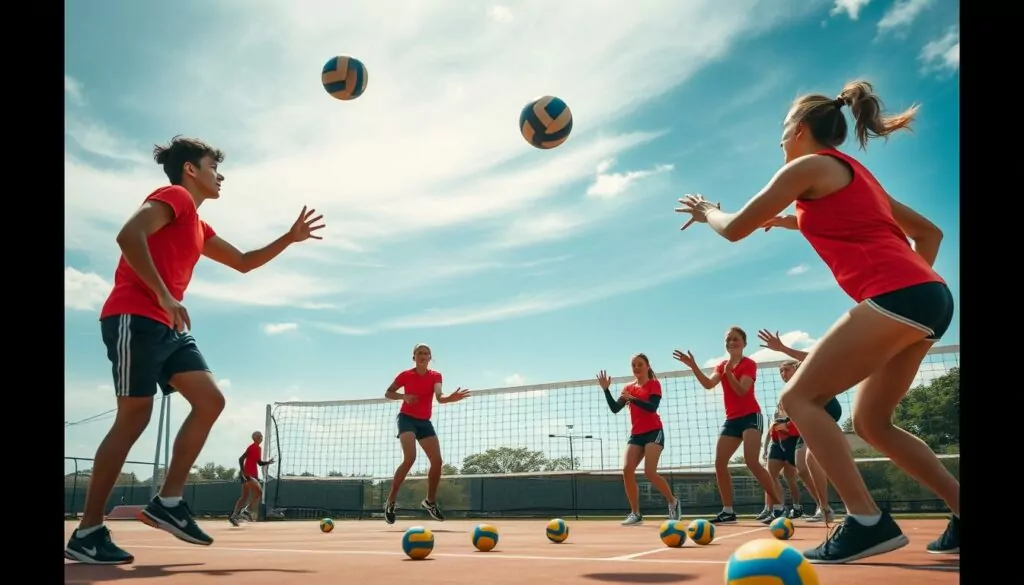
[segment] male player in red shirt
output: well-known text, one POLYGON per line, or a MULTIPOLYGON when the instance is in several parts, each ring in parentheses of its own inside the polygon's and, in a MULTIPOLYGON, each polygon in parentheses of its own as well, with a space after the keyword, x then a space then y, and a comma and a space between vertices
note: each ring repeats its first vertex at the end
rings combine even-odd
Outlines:
POLYGON ((658 472, 658 464, 665 445, 665 437, 663 421, 657 411, 662 399, 662 388, 645 354, 639 353, 632 357, 631 365, 634 381, 624 386, 618 399, 613 398, 610 391, 611 379, 603 369, 597 377, 610 410, 616 414, 628 405, 631 422, 631 431, 628 439, 623 470, 624 486, 631 511, 621 524, 625 526, 642 525, 643 517, 640 509, 638 488, 634 472, 642 460, 645 466, 644 474, 655 488, 666 498, 670 520, 678 520, 681 515, 681 505, 668 483, 658 472))
POLYGON ((686 196, 677 210, 693 216, 683 229, 696 222, 706 223, 729 241, 739 241, 760 228, 778 227, 799 230, 833 273, 838 285, 857 303, 820 340, 786 386, 780 400, 841 496, 848 512, 843 524, 820 546, 804 554, 813 563, 845 563, 899 549, 910 543, 892 517, 877 506, 858 470, 843 433, 823 407, 831 398, 860 383, 853 418, 858 435, 943 499, 953 513, 945 533, 926 547, 932 553, 959 553, 959 483, 924 442, 892 424, 892 414, 912 383, 929 348, 948 330, 954 316, 954 300, 948 285, 933 268, 943 232, 926 218, 891 197, 872 174, 860 162, 836 149, 847 140, 848 126, 842 107, 849 106, 855 121, 854 132, 863 150, 871 136, 885 137, 910 126, 916 114, 916 106, 896 115, 883 115, 882 104, 868 82, 858 80, 847 84, 836 98, 813 94, 796 98, 785 119, 781 145, 786 163, 765 188, 736 213, 725 213, 699 195, 686 196), (779 215, 795 202, 796 216, 779 215))
POLYGON ((223 175, 217 170, 225 154, 200 140, 176 137, 166 146, 154 147, 154 160, 162 166, 170 184, 152 192, 119 231, 117 238, 122 254, 116 269, 113 287, 100 313, 101 334, 111 363, 118 414, 96 453, 80 527, 70 536, 64 557, 88 564, 126 564, 135 558, 112 542, 109 530, 104 526, 104 508, 131 448, 149 424, 158 385, 164 394, 179 392, 192 407, 176 438, 173 456, 160 491, 140 514, 141 521, 166 531, 186 542, 208 546, 213 541, 196 523, 182 496, 187 477, 226 401, 192 335, 190 317, 182 302, 195 266, 202 255, 243 273, 261 267, 293 244, 313 237, 324 225, 305 208, 287 233, 262 249, 243 253, 218 235, 198 214, 198 209, 206 200, 219 199, 223 175))
POLYGON ((261 445, 263 438, 262 432, 256 431, 252 435, 252 442, 239 459, 239 479, 242 484, 241 495, 232 513, 229 517, 229 522, 235 526, 239 526, 238 521, 241 516, 250 521, 254 520, 249 510, 250 505, 258 503, 262 495, 262 490, 259 479, 259 467, 265 467, 273 463, 275 459, 262 460, 261 445))

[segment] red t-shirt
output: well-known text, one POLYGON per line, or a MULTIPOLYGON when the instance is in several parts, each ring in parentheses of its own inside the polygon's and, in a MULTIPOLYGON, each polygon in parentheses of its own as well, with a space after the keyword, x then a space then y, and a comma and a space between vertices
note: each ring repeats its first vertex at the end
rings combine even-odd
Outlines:
MULTIPOLYGON (((194 200, 187 190, 180 186, 170 186, 157 189, 145 199, 159 201, 171 206, 174 216, 173 220, 148 238, 148 246, 156 269, 172 296, 181 303, 190 282, 194 268, 201 256, 206 241, 215 235, 213 228, 199 218, 198 211, 194 200)), ((129 314, 150 318, 171 327, 174 323, 159 304, 156 294, 141 280, 122 255, 115 271, 113 288, 101 310, 100 319, 114 315, 129 314)))
MULTIPOLYGON (((796 426, 790 419, 785 425, 786 438, 792 438, 800 436, 796 426)), ((772 441, 779 441, 783 439, 782 434, 777 428, 777 425, 782 423, 773 423, 769 433, 770 437, 772 441)))
MULTIPOLYGON (((760 407, 755 397, 754 384, 752 384, 748 392, 741 396, 734 391, 725 373, 725 367, 729 360, 724 360, 715 367, 715 372, 720 375, 721 385, 722 385, 726 419, 733 420, 741 417, 760 412, 760 407)), ((755 362, 747 357, 742 357, 733 369, 733 373, 739 381, 744 376, 749 377, 756 382, 757 366, 755 362)))
POLYGON ((855 159, 834 149, 827 149, 816 153, 834 157, 848 164, 853 174, 853 179, 847 186, 819 200, 796 200, 796 214, 799 230, 833 273, 837 284, 856 302, 914 285, 944 281, 926 261, 914 251, 907 237, 895 219, 888 194, 871 173, 855 159))
POLYGON ((442 376, 440 372, 429 370, 423 375, 418 374, 414 368, 399 373, 393 383, 400 388, 404 388, 404 393, 416 396, 418 399, 412 404, 403 401, 400 413, 419 419, 426 420, 431 419, 433 402, 435 394, 435 384, 442 384, 442 376))
POLYGON ((245 476, 252 478, 258 478, 259 474, 258 463, 261 458, 261 447, 255 443, 251 443, 245 450, 245 456, 243 464, 243 471, 245 476))
MULTIPOLYGON (((631 421, 631 434, 637 435, 664 428, 659 413, 645 410, 631 402, 628 403, 631 421)), ((662 388, 660 382, 656 379, 650 379, 643 386, 638 386, 635 382, 626 386, 630 394, 640 401, 648 402, 651 396, 662 396, 662 388)))

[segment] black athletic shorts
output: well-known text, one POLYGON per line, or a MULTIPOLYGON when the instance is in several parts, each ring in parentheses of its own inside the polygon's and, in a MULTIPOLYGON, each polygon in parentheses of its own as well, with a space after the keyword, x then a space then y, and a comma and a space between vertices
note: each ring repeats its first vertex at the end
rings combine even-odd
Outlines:
POLYGON ((795 454, 800 437, 794 437, 790 436, 784 439, 772 441, 769 450, 768 460, 780 460, 795 466, 796 464, 795 454))
POLYGON ((436 436, 435 430, 430 420, 419 419, 400 412, 397 418, 398 436, 408 432, 414 433, 417 440, 421 440, 436 436))
POLYGON ((656 429, 651 431, 644 433, 630 435, 627 444, 634 445, 644 448, 647 444, 654 443, 662 447, 665 445, 664 429, 656 429))
POLYGON ((764 418, 762 413, 758 412, 747 415, 738 417, 734 419, 726 420, 721 428, 720 435, 735 438, 742 438, 745 430, 756 429, 759 433, 763 432, 764 424, 764 418))
POLYGON ((928 340, 937 341, 945 334, 951 324, 954 310, 954 299, 947 285, 940 282, 930 282, 904 288, 865 300, 868 305, 887 316, 919 329, 926 333, 928 340))

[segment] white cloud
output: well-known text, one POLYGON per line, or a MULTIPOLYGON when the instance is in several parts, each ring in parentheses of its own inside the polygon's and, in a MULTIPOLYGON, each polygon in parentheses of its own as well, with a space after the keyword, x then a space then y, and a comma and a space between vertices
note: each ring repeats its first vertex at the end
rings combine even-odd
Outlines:
POLYGON ((843 13, 847 14, 851 20, 858 20, 860 11, 869 4, 871 0, 835 0, 834 8, 829 12, 833 17, 843 13))
POLYGON ((84 273, 72 267, 65 267, 64 277, 65 281, 65 308, 83 311, 94 311, 100 308, 105 301, 111 289, 112 285, 95 273, 84 273))
POLYGON ((298 330, 299 326, 297 323, 291 322, 286 323, 274 323, 264 324, 262 328, 265 334, 270 335, 275 335, 298 330))
MULTIPOLYGON (((527 0, 488 6, 455 8, 428 3, 247 2, 221 33, 194 40, 196 54, 221 54, 224 58, 187 72, 180 91, 143 85, 124 102, 147 104, 145 125, 167 127, 166 112, 195 111, 191 126, 227 152, 223 198, 203 206, 202 213, 221 235, 245 250, 261 246, 281 234, 304 203, 327 215, 324 241, 296 246, 268 267, 240 276, 201 261, 189 297, 223 303, 332 309, 357 307, 370 315, 378 302, 438 291, 484 272, 506 270, 538 258, 525 256, 529 243, 562 240, 614 217, 606 211, 578 212, 587 205, 588 181, 592 197, 611 198, 641 177, 669 169, 650 160, 637 163, 638 170, 595 176, 593 169, 665 134, 664 128, 635 133, 621 127, 628 114, 686 80, 704 65, 726 54, 731 44, 816 8, 800 0, 740 1, 725 7, 712 0, 695 0, 679 5, 648 4, 626 12, 613 0, 591 2, 586 9, 527 0), (573 136, 557 149, 542 152, 527 145, 515 128, 522 104, 540 94, 554 94, 568 101, 576 117, 573 136), (331 99, 315 84, 319 65, 337 51, 337 38, 368 66, 369 82, 365 95, 349 103, 331 99), (419 262, 432 268, 423 280, 381 277, 407 263, 414 248, 419 262), (352 27, 352 22, 388 22, 388 27, 352 27), (629 83, 608 71, 629 71, 629 83), (238 62, 262 63, 259 67, 237 67, 238 62)), ((65 131, 74 150, 65 155, 65 246, 101 261, 115 261, 113 232, 151 190, 166 181, 147 150, 170 136, 132 136, 116 110, 106 119, 88 118, 82 110, 69 113, 65 131)), ((521 315, 552 304, 550 297, 525 295, 511 311, 521 315)), ((481 314, 507 312, 497 298, 482 301, 481 314)), ((171 56, 157 51, 151 68, 174 67, 171 56)), ((337 322, 326 326, 351 334, 366 328, 337 322)))
POLYGON ((65 74, 65 97, 72 105, 80 106, 84 104, 84 100, 82 84, 71 76, 65 74))
POLYGON ((217 383, 221 390, 226 390, 231 388, 232 384, 231 380, 227 378, 217 380, 217 383))
POLYGON ((879 34, 883 34, 907 29, 926 10, 934 4, 934 0, 896 0, 883 16, 877 25, 879 34))
POLYGON ((925 72, 935 71, 940 72, 953 72, 959 69, 960 50, 959 25, 949 28, 945 35, 928 43, 923 47, 920 56, 925 72))
MULTIPOLYGON (((808 333, 803 331, 791 331, 778 335, 783 344, 793 349, 808 351, 819 341, 808 333)), ((791 359, 785 354, 761 347, 746 355, 756 362, 761 363, 791 359)), ((716 365, 727 358, 727 354, 723 354, 705 361, 703 367, 708 368, 716 365)), ((760 342, 755 331, 748 334, 748 348, 759 346, 760 342)))
POLYGON ((592 184, 588 187, 586 194, 591 197, 602 199, 614 198, 624 193, 639 180, 653 175, 667 172, 673 170, 674 165, 668 164, 660 164, 648 169, 643 170, 612 173, 608 172, 613 164, 614 159, 607 159, 600 162, 597 166, 597 174, 592 184))
POLYGON ((524 386, 526 383, 526 378, 520 374, 516 373, 505 377, 504 382, 506 386, 513 387, 524 386))
POLYGON ((808 265, 804 264, 800 264, 791 268, 786 272, 787 276, 795 276, 800 275, 806 273, 809 269, 808 265))

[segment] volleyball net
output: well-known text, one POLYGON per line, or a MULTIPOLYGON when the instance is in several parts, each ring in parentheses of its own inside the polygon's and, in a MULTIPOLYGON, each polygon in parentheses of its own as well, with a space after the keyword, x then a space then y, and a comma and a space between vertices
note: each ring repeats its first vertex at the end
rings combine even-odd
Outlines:
MULTIPOLYGON (((433 421, 440 440, 445 466, 438 499, 448 515, 617 514, 623 509, 621 463, 629 431, 629 413, 612 414, 595 379, 475 391, 469 399, 450 405, 435 404, 433 421)), ((266 451, 275 461, 267 484, 266 501, 269 513, 294 518, 322 514, 363 517, 380 512, 402 455, 396 440, 399 403, 381 398, 317 402, 284 402, 267 405, 266 451)), ((666 427, 665 445, 659 468, 687 509, 710 511, 720 504, 714 482, 714 452, 724 414, 720 387, 707 392, 688 370, 659 373, 664 395, 659 411, 666 427)), ((896 422, 927 441, 957 474, 959 466, 959 346, 933 347, 919 370, 913 388, 896 413, 896 422)), ((844 411, 840 422, 875 497, 897 509, 926 510, 943 507, 884 458, 878 456, 852 432, 850 414, 856 388, 839 396, 844 411)), ((756 393, 765 415, 770 417, 784 384, 777 371, 781 362, 759 363, 756 393)), ((398 498, 399 508, 416 508, 426 492, 427 459, 421 452, 398 498)), ((738 454, 732 465, 738 507, 747 499, 752 507, 762 504, 763 495, 738 454)), ((664 501, 638 473, 642 491, 658 511, 664 501)), ((633 378, 619 376, 613 380, 612 395, 633 378)))

